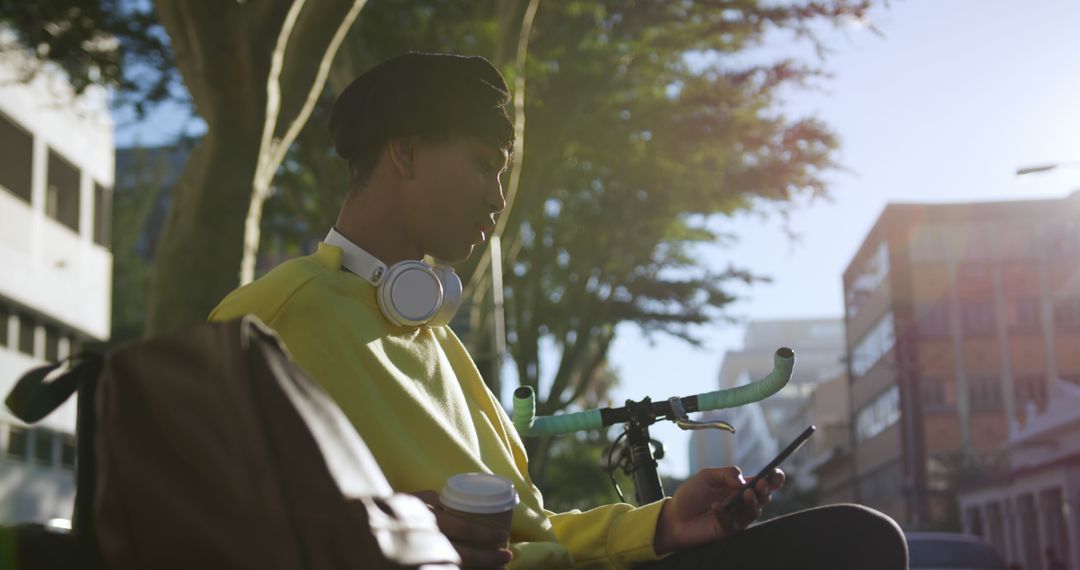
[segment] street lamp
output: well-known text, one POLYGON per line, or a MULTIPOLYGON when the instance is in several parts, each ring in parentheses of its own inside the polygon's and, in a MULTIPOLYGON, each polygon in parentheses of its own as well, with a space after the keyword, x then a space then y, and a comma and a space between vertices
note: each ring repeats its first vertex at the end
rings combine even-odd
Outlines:
POLYGON ((1019 176, 1030 174, 1050 171, 1062 167, 1075 167, 1080 166, 1080 161, 1065 161, 1063 162, 1051 163, 1021 167, 1016 170, 1016 175, 1019 176))

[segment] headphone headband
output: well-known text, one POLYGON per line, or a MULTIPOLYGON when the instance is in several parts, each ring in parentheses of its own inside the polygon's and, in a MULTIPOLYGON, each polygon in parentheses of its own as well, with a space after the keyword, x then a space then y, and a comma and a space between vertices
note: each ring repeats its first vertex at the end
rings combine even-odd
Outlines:
POLYGON ((332 227, 323 242, 342 249, 342 266, 351 272, 364 279, 372 285, 377 287, 381 282, 387 271, 387 266, 375 257, 349 240, 332 227))

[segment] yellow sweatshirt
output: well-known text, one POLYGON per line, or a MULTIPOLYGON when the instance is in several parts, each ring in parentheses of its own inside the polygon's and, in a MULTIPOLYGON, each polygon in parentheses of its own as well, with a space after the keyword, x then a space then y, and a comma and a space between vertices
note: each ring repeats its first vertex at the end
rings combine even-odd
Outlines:
POLYGON ((584 512, 553 513, 544 509, 541 494, 529 478, 525 451, 509 417, 485 384, 463 345, 448 327, 399 327, 387 322, 378 309, 374 286, 341 268, 341 249, 321 243, 316 254, 283 263, 264 277, 229 294, 211 314, 210 320, 227 320, 254 313, 281 336, 296 362, 323 386, 364 438, 392 486, 399 492, 439 491, 452 474, 478 471, 498 474, 513 481, 521 498, 513 519, 510 545, 515 557, 510 568, 625 567, 656 558, 652 542, 662 501, 637 508, 627 504, 606 505, 584 512))

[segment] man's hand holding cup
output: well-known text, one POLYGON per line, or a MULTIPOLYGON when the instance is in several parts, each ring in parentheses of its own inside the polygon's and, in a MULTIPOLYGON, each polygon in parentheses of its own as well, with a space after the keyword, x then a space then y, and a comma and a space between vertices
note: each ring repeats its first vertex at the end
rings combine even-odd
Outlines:
POLYGON ((439 495, 430 490, 414 493, 431 507, 441 531, 450 541, 462 559, 462 566, 468 568, 505 568, 512 558, 509 548, 510 531, 514 508, 520 500, 510 480, 499 476, 483 473, 461 473, 450 478, 439 495))

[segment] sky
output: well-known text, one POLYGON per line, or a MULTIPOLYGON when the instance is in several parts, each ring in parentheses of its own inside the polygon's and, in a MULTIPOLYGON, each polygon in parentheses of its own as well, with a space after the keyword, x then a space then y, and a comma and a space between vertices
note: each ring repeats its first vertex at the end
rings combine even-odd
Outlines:
MULTIPOLYGON (((789 93, 782 109, 789 116, 817 116, 833 129, 842 144, 835 158, 845 169, 828 174, 831 199, 799 204, 790 217, 789 225, 800 237, 794 242, 785 235, 779 218, 744 217, 721 221, 720 227, 739 236, 740 243, 702 251, 703 261, 720 269, 732 264, 772 277, 772 282, 738 290, 742 298, 731 306, 730 314, 745 320, 842 316, 842 272, 888 202, 947 202, 1058 198, 1080 188, 1080 167, 1021 177, 1014 176, 1018 166, 1080 160, 1080 32, 1080 0, 892 0, 889 6, 875 11, 870 21, 881 34, 854 25, 824 32, 822 36, 831 51, 820 64, 833 75, 814 90, 789 93)), ((615 402, 651 396, 657 400, 715 390, 724 351, 741 349, 743 329, 740 325, 716 324, 697 330, 706 343, 699 349, 662 336, 647 341, 633 326, 622 326, 609 357, 622 382, 612 395, 615 402)), ((199 121, 185 121, 175 108, 163 108, 137 125, 118 117, 117 146, 162 144, 183 131, 199 132, 199 121)), ((680 477, 688 476, 688 434, 665 422, 654 427, 651 433, 665 443, 668 455, 660 463, 660 472, 680 477)), ((789 54, 816 57, 779 34, 753 56, 766 58, 789 54)), ((760 466, 740 466, 755 472, 760 466)))

